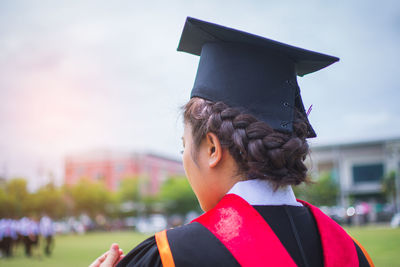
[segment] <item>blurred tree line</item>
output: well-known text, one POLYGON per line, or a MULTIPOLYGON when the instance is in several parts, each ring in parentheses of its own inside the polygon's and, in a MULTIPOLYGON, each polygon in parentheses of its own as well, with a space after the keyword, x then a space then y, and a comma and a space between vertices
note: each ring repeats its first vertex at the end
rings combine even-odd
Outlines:
POLYGON ((141 182, 146 178, 134 177, 129 177, 122 180, 118 191, 114 192, 108 191, 102 182, 95 182, 83 179, 75 185, 69 186, 56 187, 52 182, 40 188, 35 192, 29 192, 27 188, 27 181, 22 178, 11 179, 0 184, 0 217, 18 218, 26 216, 40 216, 45 213, 55 219, 59 219, 69 216, 78 216, 84 213, 88 215, 92 218, 99 214, 112 218, 117 218, 158 213, 184 215, 193 210, 199 211, 199 207, 195 196, 190 187, 185 177, 170 177, 162 186, 158 195, 141 195, 141 182))
MULTIPOLYGON (((99 214, 112 218, 120 218, 134 216, 144 216, 154 213, 160 213, 168 215, 185 215, 192 210, 200 212, 200 208, 196 198, 186 178, 182 177, 170 177, 162 185, 158 194, 154 195, 146 195, 141 192, 143 185, 146 181, 146 177, 127 177, 121 181, 118 192, 109 192, 102 182, 95 182, 83 179, 75 185, 58 187, 51 183, 40 188, 35 192, 28 192, 26 179, 19 178, 6 181, 0 184, 0 217, 10 217, 19 218, 25 216, 41 216, 44 212, 53 218, 58 219, 68 216, 78 216, 84 213, 93 218, 99 214)), ((339 187, 329 173, 324 173, 310 184, 297 186, 293 188, 297 197, 318 206, 335 206, 339 191, 339 187)))

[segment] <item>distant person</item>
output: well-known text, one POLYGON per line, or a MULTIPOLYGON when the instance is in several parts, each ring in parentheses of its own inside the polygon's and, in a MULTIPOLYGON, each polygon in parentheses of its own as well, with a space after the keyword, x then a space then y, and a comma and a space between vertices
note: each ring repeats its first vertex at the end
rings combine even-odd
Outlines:
POLYGON ((22 237, 22 239, 24 246, 25 255, 28 257, 32 256, 31 255, 31 243, 29 237, 29 229, 30 219, 26 217, 24 217, 19 220, 19 232, 22 237))
POLYGON ((15 243, 15 247, 17 248, 21 245, 22 246, 24 246, 24 238, 22 226, 23 224, 23 218, 22 218, 18 220, 15 220, 15 227, 17 235, 17 239, 15 243))
POLYGON ((4 218, 0 219, 0 256, 3 257, 4 253, 4 231, 3 222, 4 218))
POLYGON ((38 224, 34 219, 30 219, 30 218, 25 217, 21 219, 21 224, 20 226, 23 237, 25 249, 25 254, 28 258, 32 256, 32 248, 36 248, 38 246, 39 242, 39 228, 38 224))
MULTIPOLYGON (((40 252, 39 248, 40 242, 40 233, 39 222, 36 216, 35 216, 31 218, 31 234, 32 232, 30 239, 31 239, 31 243, 33 250, 38 252, 39 254, 40 252)), ((39 255, 40 257, 40 254, 39 255)))
POLYGON ((0 235, 2 240, 1 243, 2 251, 5 257, 10 257, 12 256, 12 252, 13 242, 17 239, 17 235, 14 222, 12 219, 6 218, 4 218, 0 220, 0 235))
POLYGON ((50 217, 49 217, 45 215, 41 219, 39 224, 40 234, 42 236, 44 244, 44 251, 47 256, 50 256, 53 248, 53 243, 54 227, 53 222, 50 217))
POLYGON ((201 56, 196 78, 190 99, 184 108, 183 165, 189 182, 201 206, 205 213, 186 225, 157 233, 134 248, 125 256, 121 255, 116 244, 112 245, 109 251, 94 262, 91 266, 165 266, 307 266, 311 267, 330 266, 369 266, 374 265, 359 243, 351 238, 338 224, 313 205, 296 199, 291 187, 307 181, 307 168, 304 161, 309 151, 307 139, 317 136, 307 118, 296 77, 317 71, 335 62, 338 58, 295 47, 258 36, 188 17, 184 27, 178 50, 201 56))

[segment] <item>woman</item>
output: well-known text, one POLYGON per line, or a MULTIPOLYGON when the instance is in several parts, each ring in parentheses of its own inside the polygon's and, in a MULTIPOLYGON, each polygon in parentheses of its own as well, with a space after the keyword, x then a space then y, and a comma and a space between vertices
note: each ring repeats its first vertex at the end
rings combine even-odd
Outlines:
POLYGON ((206 212, 190 224, 158 233, 143 242, 123 257, 117 246, 113 245, 109 252, 96 261, 92 266, 112 266, 119 262, 118 266, 370 266, 372 262, 359 244, 345 233, 343 229, 315 207, 305 202, 296 200, 291 187, 306 181, 307 169, 303 162, 308 152, 307 138, 316 136, 308 120, 302 101, 296 78, 323 68, 335 62, 338 58, 325 55, 280 43, 264 38, 188 17, 184 28, 178 50, 200 55, 200 63, 190 101, 184 107, 183 163, 188 179, 201 207, 206 212))

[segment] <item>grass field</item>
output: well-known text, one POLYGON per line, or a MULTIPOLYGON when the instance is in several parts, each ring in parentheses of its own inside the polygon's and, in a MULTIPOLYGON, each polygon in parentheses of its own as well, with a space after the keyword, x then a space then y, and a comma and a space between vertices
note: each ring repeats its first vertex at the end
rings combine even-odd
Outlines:
POLYGON ((364 227, 362 228, 346 228, 347 232, 360 242, 368 252, 376 266, 389 267, 400 267, 400 228, 395 229, 389 228, 364 227))
POLYGON ((108 249, 113 242, 118 243, 125 253, 129 252, 133 247, 149 236, 147 235, 126 231, 128 232, 112 232, 90 233, 83 235, 78 235, 56 236, 54 249, 51 257, 47 257, 42 253, 40 258, 37 252, 32 258, 28 259, 24 256, 24 252, 22 246, 16 250, 13 259, 0 259, 0 266, 15 267, 19 266, 24 267, 39 267, 55 266, 60 267, 83 266, 87 266, 95 259, 108 249))
MULTIPOLYGON (((76 235, 60 236, 56 236, 56 243, 53 255, 49 258, 42 255, 40 259, 38 254, 30 259, 24 257, 22 247, 15 251, 15 257, 11 259, 0 259, 0 266, 9 266, 34 267, 39 266, 43 267, 52 266, 87 266, 97 257, 109 248, 109 245, 114 242, 119 243, 121 248, 127 253, 130 249, 149 236, 132 232, 110 232, 106 233, 91 233, 80 236, 76 235)), ((396 229, 371 227, 366 227, 362 228, 347 228, 347 231, 361 243, 367 249, 375 263, 376 266, 391 267, 400 267, 400 229, 396 229)))

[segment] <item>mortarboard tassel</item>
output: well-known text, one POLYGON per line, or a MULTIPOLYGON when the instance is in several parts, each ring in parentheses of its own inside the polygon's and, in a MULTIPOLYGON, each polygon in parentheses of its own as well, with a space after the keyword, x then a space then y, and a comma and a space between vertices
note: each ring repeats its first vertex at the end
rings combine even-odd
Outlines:
POLYGON ((312 105, 313 106, 312 104, 308 109, 306 114, 307 116, 308 117, 312 109, 312 105))

